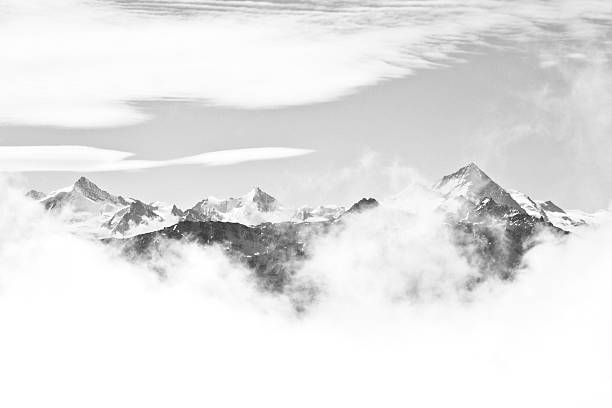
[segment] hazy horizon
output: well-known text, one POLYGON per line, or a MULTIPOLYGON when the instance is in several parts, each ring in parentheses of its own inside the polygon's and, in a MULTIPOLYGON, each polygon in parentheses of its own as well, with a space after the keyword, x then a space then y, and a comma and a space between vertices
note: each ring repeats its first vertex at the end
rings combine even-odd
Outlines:
MULTIPOLYGON (((555 201, 562 207, 591 211, 609 206, 612 195, 612 118, 612 75, 606 46, 610 47, 612 10, 606 1, 552 3, 526 0, 510 3, 485 0, 439 8, 433 3, 352 1, 344 3, 227 2, 99 1, 86 3, 66 0, 29 6, 5 0, 6 24, 0 28, 2 37, 16 40, 0 43, 9 52, 0 58, 0 76, 6 97, 0 98, 0 145, 16 158, 10 169, 18 172, 29 159, 19 146, 79 145, 108 150, 88 159, 107 164, 123 151, 130 155, 125 165, 133 170, 84 174, 111 191, 150 201, 160 199, 190 204, 207 195, 224 197, 239 194, 257 184, 289 204, 348 202, 365 195, 382 196, 402 189, 389 175, 391 165, 419 175, 429 183, 473 160, 503 187, 517 189, 538 199, 555 201), (135 160, 170 160, 220 150, 271 147, 315 150, 302 157, 261 156, 260 161, 227 165, 188 165, 145 168, 135 160), (91 25, 85 30, 65 17, 78 16, 91 25), (369 173, 351 180, 348 174, 357 171, 369 173), (371 167, 363 169, 364 156, 371 167)), ((29 187, 46 191, 70 184, 76 175, 64 172, 38 172, 25 175, 29 187)), ((67 155, 49 152, 45 159, 54 160, 67 155)))

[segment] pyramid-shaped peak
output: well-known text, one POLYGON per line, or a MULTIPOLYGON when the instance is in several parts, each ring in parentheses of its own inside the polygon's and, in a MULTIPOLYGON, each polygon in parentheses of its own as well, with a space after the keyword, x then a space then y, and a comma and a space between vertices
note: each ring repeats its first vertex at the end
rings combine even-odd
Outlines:
POLYGON ((453 174, 456 175, 461 175, 471 177, 489 178, 479 166, 473 162, 471 162, 461 168, 453 174))
POLYGON ((448 199, 456 199, 460 197, 469 201, 476 205, 482 200, 486 198, 492 198, 497 204, 509 207, 523 213, 524 211, 520 205, 513 199, 511 195, 495 182, 474 163, 471 162, 466 165, 455 172, 442 178, 433 188, 448 199))
POLYGON ((87 178, 83 176, 82 176, 73 184, 76 186, 84 186, 95 185, 92 181, 87 178))
POLYGON ((176 204, 174 204, 171 211, 171 214, 175 216, 181 217, 185 215, 185 212, 179 208, 178 208, 176 204))
POLYGON ((273 197, 256 186, 244 196, 245 201, 250 201, 256 203, 260 211, 271 211, 275 209, 277 205, 277 200, 273 197))
POLYGON ((74 184, 74 189, 81 192, 86 193, 99 193, 103 191, 97 185, 87 178, 83 176, 81 176, 74 184))
POLYGON ((73 190, 80 193, 86 197, 94 201, 109 201, 117 204, 128 205, 129 203, 124 199, 120 196, 117 197, 112 195, 99 187, 94 183, 90 180, 83 176, 74 183, 73 190))
POLYGON ((455 186, 470 183, 482 184, 492 182, 491 178, 478 167, 474 162, 470 162, 453 173, 445 176, 433 187, 436 189, 442 189, 446 186, 450 187, 451 185, 455 186))
POLYGON ((274 199, 272 196, 265 192, 259 187, 256 186, 250 190, 245 196, 247 199, 255 201, 256 200, 260 199, 264 199, 268 197, 274 199))

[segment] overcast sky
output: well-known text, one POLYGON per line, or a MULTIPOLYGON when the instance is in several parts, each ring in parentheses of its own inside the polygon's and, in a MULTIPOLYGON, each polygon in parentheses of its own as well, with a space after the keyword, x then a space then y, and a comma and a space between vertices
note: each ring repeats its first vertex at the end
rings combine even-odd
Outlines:
POLYGON ((164 200, 190 206, 206 195, 225 196, 243 194, 256 184, 289 205, 331 203, 348 204, 364 195, 382 196, 397 192, 420 175, 427 184, 472 160, 505 187, 519 189, 537 199, 551 199, 563 207, 590 210, 607 206, 612 195, 612 73, 610 64, 612 5, 609 1, 435 1, 260 2, 228 1, 22 1, 0 0, 0 147, 1 170, 24 171, 28 186, 45 191, 68 185, 83 174, 111 192, 147 200, 164 200), (87 146, 85 162, 80 153, 73 146, 87 146))

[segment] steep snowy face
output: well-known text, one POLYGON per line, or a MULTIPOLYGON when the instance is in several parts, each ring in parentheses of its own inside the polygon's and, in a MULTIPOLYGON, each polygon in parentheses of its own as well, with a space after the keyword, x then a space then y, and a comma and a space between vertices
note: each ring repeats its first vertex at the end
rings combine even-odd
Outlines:
POLYGON ((597 222, 597 215, 577 211, 566 211, 551 201, 545 201, 533 200, 525 194, 514 190, 509 190, 512 196, 523 208, 528 214, 537 218, 541 218, 559 228, 569 232, 575 231, 577 227, 585 226, 589 224, 593 224, 597 222))
POLYGON ((496 183, 475 164, 471 163, 452 174, 444 177, 432 188, 444 197, 442 208, 457 213, 470 213, 476 209, 478 213, 484 213, 488 211, 499 217, 503 206, 507 207, 506 217, 516 214, 525 214, 552 224, 556 227, 571 232, 582 226, 596 223, 600 216, 577 211, 565 211, 551 201, 543 201, 535 200, 520 191, 512 190, 506 190, 496 183), (486 199, 492 199, 496 205, 489 203, 486 199))
POLYGON ((256 187, 248 193, 241 198, 244 203, 254 203, 257 207, 259 211, 266 212, 274 211, 278 207, 278 203, 276 199, 270 195, 261 190, 259 187, 256 187))
POLYGON ((46 209, 52 209, 57 210, 69 207, 76 211, 99 212, 106 212, 121 207, 129 205, 129 202, 120 196, 115 196, 103 190, 85 177, 80 177, 72 186, 55 191, 51 193, 42 201, 46 209))
POLYGON ((529 215, 538 218, 542 218, 546 221, 549 221, 548 217, 545 210, 540 205, 525 194, 519 191, 515 190, 507 190, 512 197, 525 211, 529 215))
MULTIPOLYGON (((118 211, 130 205, 129 201, 120 196, 115 196, 100 188, 85 177, 81 177, 71 186, 57 190, 37 200, 49 211, 57 214, 68 222, 72 229, 77 232, 90 233, 97 235, 101 232, 101 226, 111 218, 118 211)), ((32 193, 27 195, 34 199, 41 196, 32 193)))
POLYGON ((129 204, 123 197, 119 196, 114 196, 98 187, 98 186, 86 178, 81 176, 75 183, 73 187, 73 193, 79 193, 83 196, 95 202, 108 202, 112 203, 116 205, 127 205, 129 204))
POLYGON ((517 213, 523 213, 527 212, 512 197, 509 193, 496 183, 487 175, 474 163, 470 163, 454 173, 443 177, 439 182, 434 185, 433 189, 442 195, 446 201, 457 201, 461 202, 466 200, 474 205, 478 205, 483 199, 491 198, 498 204, 507 206, 513 211, 517 213))
POLYGON ((27 196, 40 202, 47 210, 56 214, 65 220, 75 232, 93 235, 99 237, 116 236, 130 236, 163 228, 179 221, 179 217, 172 214, 172 207, 161 203, 146 204, 138 200, 132 199, 127 200, 120 196, 114 195, 102 189, 85 177, 81 177, 71 186, 57 190, 47 195, 34 191, 27 193, 27 196))
POLYGON ((556 227, 569 232, 575 232, 577 228, 588 225, 593 225, 598 223, 600 218, 608 212, 603 211, 592 214, 576 210, 570 210, 566 211, 551 201, 544 201, 534 200, 521 192, 510 190, 512 196, 525 210, 528 214, 537 218, 542 217, 544 221, 550 222, 556 227))
POLYGON ((72 212, 76 214, 81 213, 87 213, 93 215, 107 214, 111 215, 120 208, 127 206, 130 202, 119 196, 115 196, 101 189, 88 179, 81 177, 72 186, 52 192, 41 201, 47 210, 57 211, 72 212))
POLYGON ((579 210, 564 210, 551 201, 535 201, 538 205, 546 214, 551 223, 557 227, 570 232, 574 232, 581 227, 589 225, 598 225, 602 220, 610 215, 608 211, 602 210, 593 213, 589 213, 579 210))

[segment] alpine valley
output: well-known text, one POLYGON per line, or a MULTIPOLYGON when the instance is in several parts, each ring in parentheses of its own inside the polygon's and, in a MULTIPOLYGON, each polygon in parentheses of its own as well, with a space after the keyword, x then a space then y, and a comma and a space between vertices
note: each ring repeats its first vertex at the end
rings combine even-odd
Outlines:
MULTIPOLYGON (((301 264, 309 258, 311 244, 315 238, 342 230, 353 217, 366 217, 375 224, 381 210, 394 207, 410 198, 401 194, 380 202, 373 198, 365 198, 348 208, 332 205, 295 208, 285 207, 269 194, 257 187, 242 196, 223 199, 206 196, 190 208, 182 209, 170 203, 143 201, 111 194, 82 176, 73 185, 47 194, 32 190, 26 196, 39 202, 49 212, 62 218, 76 233, 90 235, 109 245, 117 246, 125 257, 144 260, 162 255, 167 242, 180 241, 196 242, 202 245, 219 245, 232 257, 252 270, 257 278, 257 282, 264 290, 279 291, 295 288, 294 276, 301 264)), ((491 276, 510 280, 520 268, 523 255, 537 243, 536 236, 543 231, 562 237, 594 224, 608 213, 602 211, 592 214, 576 211, 566 211, 551 201, 540 201, 518 191, 505 189, 494 181, 473 162, 439 180, 433 187, 424 189, 434 203, 436 213, 441 214, 448 234, 461 253, 480 274, 467 285, 473 285, 491 276)), ((313 288, 307 288, 308 298, 317 291, 313 288)))

